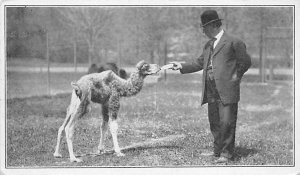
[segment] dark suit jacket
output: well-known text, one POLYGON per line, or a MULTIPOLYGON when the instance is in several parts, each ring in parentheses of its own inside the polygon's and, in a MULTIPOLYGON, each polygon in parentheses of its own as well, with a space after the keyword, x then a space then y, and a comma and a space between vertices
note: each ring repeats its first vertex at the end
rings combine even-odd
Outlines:
MULTIPOLYGON (((240 40, 234 37, 229 36, 225 31, 219 42, 215 48, 212 55, 213 68, 213 72, 217 89, 219 93, 222 103, 226 104, 233 103, 237 103, 240 99, 240 81, 243 75, 248 69, 251 65, 251 60, 249 56, 246 51, 246 45, 240 40)), ((203 76, 202 81, 203 83, 201 105, 207 103, 205 80, 207 70, 210 48, 207 42, 200 57, 190 62, 183 63, 180 72, 184 74, 187 73, 192 73, 203 69, 203 76)))

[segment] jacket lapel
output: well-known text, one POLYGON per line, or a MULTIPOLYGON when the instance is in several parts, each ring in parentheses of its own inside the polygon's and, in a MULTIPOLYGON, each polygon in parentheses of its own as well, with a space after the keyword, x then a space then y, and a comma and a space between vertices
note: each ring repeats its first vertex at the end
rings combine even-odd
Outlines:
POLYGON ((226 42, 227 38, 227 37, 226 33, 224 33, 220 40, 215 48, 213 52, 212 57, 215 55, 222 49, 226 42))

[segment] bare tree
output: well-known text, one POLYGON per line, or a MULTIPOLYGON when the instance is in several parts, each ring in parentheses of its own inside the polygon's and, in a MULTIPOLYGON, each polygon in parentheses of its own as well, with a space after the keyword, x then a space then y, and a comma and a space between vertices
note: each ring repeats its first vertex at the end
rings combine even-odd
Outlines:
POLYGON ((61 22, 67 27, 71 29, 75 36, 76 35, 77 35, 87 42, 88 46, 89 53, 88 56, 89 64, 92 64, 94 57, 98 54, 94 53, 96 52, 95 47, 96 42, 101 39, 101 38, 104 34, 105 30, 104 30, 106 26, 110 23, 111 16, 111 12, 108 8, 98 7, 69 7, 67 8, 57 8, 57 10, 61 16, 61 22))
MULTIPOLYGON (((259 71, 262 81, 264 81, 265 59, 267 55, 266 48, 266 39, 271 35, 279 35, 278 31, 275 32, 268 29, 272 28, 283 27, 292 27, 292 20, 293 22, 292 15, 292 7, 286 8, 288 7, 251 7, 246 10, 245 16, 252 16, 245 19, 246 24, 242 25, 244 31, 250 31, 246 37, 250 40, 253 39, 252 44, 258 46, 259 64, 259 71), (252 25, 246 25, 250 23, 252 25)), ((282 40, 279 42, 284 43, 281 48, 277 43, 277 47, 272 47, 272 51, 280 50, 283 52, 291 47, 291 40, 282 40)), ((286 37, 292 34, 285 33, 286 37)))

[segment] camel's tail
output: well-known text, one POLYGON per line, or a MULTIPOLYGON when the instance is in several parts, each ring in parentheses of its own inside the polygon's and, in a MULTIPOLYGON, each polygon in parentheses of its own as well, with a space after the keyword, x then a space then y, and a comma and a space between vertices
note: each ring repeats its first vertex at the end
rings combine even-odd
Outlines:
POLYGON ((75 92, 75 93, 80 100, 81 100, 82 96, 82 91, 77 83, 71 82, 71 85, 75 92))
POLYGON ((85 92, 83 88, 82 90, 79 85, 76 83, 72 82, 71 85, 74 91, 73 90, 71 101, 70 109, 71 113, 76 112, 78 112, 80 116, 79 118, 83 116, 84 114, 89 113, 91 105, 90 107, 90 102, 88 93, 90 92, 85 92))

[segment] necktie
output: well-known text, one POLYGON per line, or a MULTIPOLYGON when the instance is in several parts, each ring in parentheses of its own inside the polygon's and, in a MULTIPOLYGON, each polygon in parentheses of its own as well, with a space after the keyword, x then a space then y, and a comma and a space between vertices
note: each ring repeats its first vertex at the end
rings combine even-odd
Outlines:
POLYGON ((214 47, 214 43, 216 40, 216 38, 214 38, 210 40, 209 43, 210 48, 209 59, 209 64, 208 66, 211 70, 212 66, 212 58, 211 58, 213 51, 214 47))

